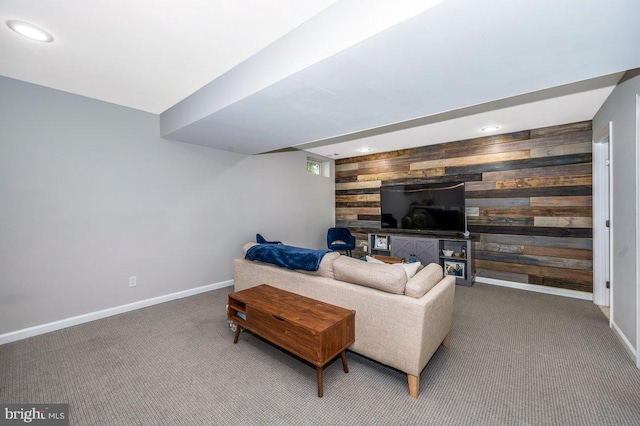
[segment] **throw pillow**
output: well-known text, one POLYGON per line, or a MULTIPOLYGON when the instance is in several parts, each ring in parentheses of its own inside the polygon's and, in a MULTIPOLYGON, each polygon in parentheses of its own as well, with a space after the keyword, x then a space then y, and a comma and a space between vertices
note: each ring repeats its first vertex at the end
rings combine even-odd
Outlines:
POLYGON ((343 244, 341 245, 347 244, 344 241, 340 240, 335 240, 330 244, 343 244))
POLYGON ((407 273, 407 279, 409 280, 414 276, 415 276, 419 269, 420 269, 421 264, 418 260, 418 262, 408 263, 403 263, 400 265, 404 268, 406 275, 407 273))

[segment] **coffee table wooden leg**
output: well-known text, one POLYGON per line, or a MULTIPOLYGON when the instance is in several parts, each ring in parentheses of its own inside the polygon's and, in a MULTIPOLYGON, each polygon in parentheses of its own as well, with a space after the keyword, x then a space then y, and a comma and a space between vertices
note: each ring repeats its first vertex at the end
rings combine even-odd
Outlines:
POLYGON ((236 324, 236 328, 237 327, 235 331, 234 339, 233 343, 236 344, 238 340, 240 332, 240 325, 236 324))
POLYGON ((318 393, 318 397, 323 397, 323 368, 321 367, 317 367, 317 377, 318 393))
POLYGON ((343 351, 341 354, 341 358, 343 366, 344 372, 347 373, 349 372, 348 367, 346 355, 346 351, 343 351))

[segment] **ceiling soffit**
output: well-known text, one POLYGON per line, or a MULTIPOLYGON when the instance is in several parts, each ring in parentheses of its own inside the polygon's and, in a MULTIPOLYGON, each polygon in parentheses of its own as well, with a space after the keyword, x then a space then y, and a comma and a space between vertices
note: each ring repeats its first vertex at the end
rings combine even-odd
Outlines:
POLYGON ((287 36, 211 83, 206 90, 186 99, 161 115, 163 137, 230 151, 254 154, 312 142, 497 101, 615 73, 640 66, 640 53, 628 40, 640 40, 640 27, 630 18, 629 3, 622 0, 585 3, 579 0, 556 2, 522 1, 480 1, 448 0, 414 17, 372 36, 353 46, 255 90, 246 88, 253 75, 269 73, 287 58, 287 36), (597 31, 591 26, 598 21, 597 31))

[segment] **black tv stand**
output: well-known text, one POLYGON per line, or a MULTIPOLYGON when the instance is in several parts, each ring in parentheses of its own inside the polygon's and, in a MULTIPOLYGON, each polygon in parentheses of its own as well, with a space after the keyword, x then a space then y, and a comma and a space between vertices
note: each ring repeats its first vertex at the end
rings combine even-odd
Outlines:
POLYGON ((473 285, 475 278, 475 272, 473 260, 473 249, 472 238, 458 233, 436 233, 429 231, 416 233, 415 230, 394 230, 390 231, 382 230, 378 233, 368 233, 368 253, 372 254, 396 257, 406 259, 414 257, 424 265, 431 263, 439 263, 443 268, 446 275, 456 275, 456 284, 468 286, 473 285), (444 250, 451 250, 450 256, 448 251, 446 255, 444 250))

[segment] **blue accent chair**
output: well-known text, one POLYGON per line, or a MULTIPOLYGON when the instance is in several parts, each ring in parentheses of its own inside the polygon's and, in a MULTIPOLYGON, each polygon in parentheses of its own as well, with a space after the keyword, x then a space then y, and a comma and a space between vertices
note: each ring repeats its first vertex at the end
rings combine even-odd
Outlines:
POLYGON ((329 228, 327 235, 327 240, 328 248, 333 251, 339 251, 344 250, 348 256, 352 257, 352 253, 351 250, 355 249, 356 239, 351 234, 348 228, 329 228))

